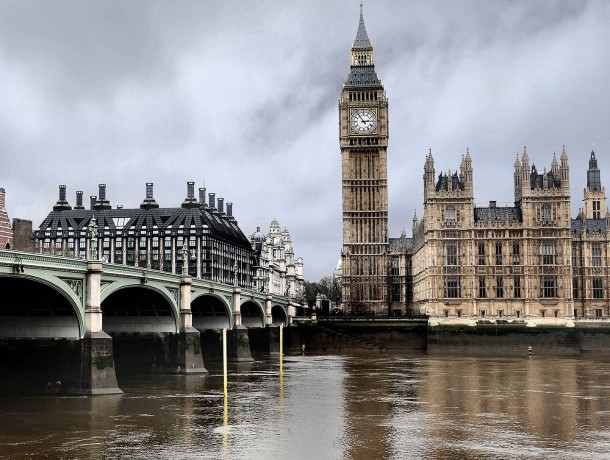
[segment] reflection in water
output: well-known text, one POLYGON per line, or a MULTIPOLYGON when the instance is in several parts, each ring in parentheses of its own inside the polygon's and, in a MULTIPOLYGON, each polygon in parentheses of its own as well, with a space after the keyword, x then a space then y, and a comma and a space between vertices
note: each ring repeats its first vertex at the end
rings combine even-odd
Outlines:
POLYGON ((605 360, 527 356, 507 358, 447 356, 409 356, 387 353, 374 353, 337 356, 300 356, 284 358, 283 362, 277 357, 229 369, 228 397, 224 397, 223 375, 120 377, 124 395, 89 397, 0 397, 0 458, 246 458, 251 459, 498 458, 603 458, 610 450, 610 385, 606 377, 610 372, 610 362, 605 360))

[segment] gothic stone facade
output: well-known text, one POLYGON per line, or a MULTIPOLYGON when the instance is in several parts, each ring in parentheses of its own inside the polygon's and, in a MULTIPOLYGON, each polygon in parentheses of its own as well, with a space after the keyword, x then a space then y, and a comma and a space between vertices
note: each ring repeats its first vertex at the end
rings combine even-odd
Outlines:
POLYGON ((594 317, 610 316, 610 215, 606 211, 606 198, 595 153, 591 153, 582 210, 574 220, 570 216, 571 195, 568 155, 564 148, 558 159, 554 153, 549 169, 539 170, 530 160, 526 149, 514 164, 514 201, 509 205, 500 206, 494 201, 484 206, 475 204, 471 152, 466 151, 457 170, 436 174, 432 151, 426 156, 424 168, 424 215, 413 219, 413 237, 387 238, 387 165, 388 109, 385 93, 373 67, 373 51, 365 28, 361 9, 357 35, 352 48, 352 63, 349 76, 343 87, 339 108, 343 203, 343 246, 341 262, 343 307, 344 312, 421 313, 440 318, 508 319, 594 317))
POLYGON ((475 206, 473 196, 473 171, 469 151, 462 159, 459 171, 442 173, 436 178, 433 155, 429 152, 424 167, 424 215, 422 219, 414 219, 411 254, 413 275, 413 304, 408 307, 435 317, 508 318, 558 318, 605 316, 610 315, 608 297, 609 236, 610 214, 605 213, 605 190, 601 185, 600 175, 594 151, 591 156, 584 195, 584 208, 576 219, 570 219, 570 190, 568 156, 564 147, 559 163, 554 154, 550 169, 540 173, 533 163, 531 168, 526 150, 514 163, 514 206, 498 206, 493 201, 487 206, 475 206))
POLYGON ((515 197, 513 206, 497 206, 495 202, 483 207, 475 205, 473 191, 473 169, 469 151, 462 159, 459 171, 443 173, 436 177, 432 152, 427 155, 424 170, 424 218, 414 221, 414 234, 412 259, 414 308, 434 316, 502 317, 513 318, 536 316, 564 317, 573 315, 573 303, 571 297, 571 231, 568 157, 564 149, 559 163, 554 156, 550 170, 539 173, 534 165, 530 166, 527 152, 515 162, 514 183, 515 197))
POLYGON ((352 55, 350 72, 342 90, 339 106, 340 133, 340 144, 342 160, 342 198, 343 220, 342 277, 342 300, 344 310, 355 312, 373 311, 382 313, 387 307, 388 285, 388 209, 387 176, 388 114, 388 104, 383 85, 376 75, 373 59, 373 50, 366 31, 361 10, 357 35, 352 47, 352 55))

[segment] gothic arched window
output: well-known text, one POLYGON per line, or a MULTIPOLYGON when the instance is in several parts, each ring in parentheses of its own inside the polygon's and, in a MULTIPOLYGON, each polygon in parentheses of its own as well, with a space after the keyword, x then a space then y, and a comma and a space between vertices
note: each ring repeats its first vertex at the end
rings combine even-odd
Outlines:
POLYGON ((445 208, 445 223, 449 223, 451 224, 456 223, 457 219, 457 215, 455 206, 450 205, 445 208))

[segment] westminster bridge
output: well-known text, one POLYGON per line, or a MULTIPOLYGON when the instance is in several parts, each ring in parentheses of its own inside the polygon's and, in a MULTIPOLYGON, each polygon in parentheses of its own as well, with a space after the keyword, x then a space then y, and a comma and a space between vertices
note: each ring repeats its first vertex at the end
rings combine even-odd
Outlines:
POLYGON ((85 260, 0 249, 0 285, 3 298, 0 310, 0 353, 6 359, 0 360, 0 370, 24 370, 34 361, 42 365, 40 381, 47 384, 61 384, 60 373, 71 392, 91 394, 120 392, 116 380, 114 364, 123 355, 125 366, 152 364, 158 369, 184 373, 206 372, 203 361, 206 346, 218 351, 219 329, 228 328, 229 359, 235 361, 252 360, 249 348, 248 329, 258 328, 272 332, 275 326, 291 324, 295 309, 289 298, 196 278, 137 267, 109 264, 94 260, 85 260), (46 355, 46 363, 28 356, 25 363, 19 356, 24 353, 46 355), (210 331, 218 332, 207 342, 203 341, 203 335, 210 331), (73 366, 64 364, 71 360, 77 361, 73 366), (52 370, 61 366, 63 371, 52 370))

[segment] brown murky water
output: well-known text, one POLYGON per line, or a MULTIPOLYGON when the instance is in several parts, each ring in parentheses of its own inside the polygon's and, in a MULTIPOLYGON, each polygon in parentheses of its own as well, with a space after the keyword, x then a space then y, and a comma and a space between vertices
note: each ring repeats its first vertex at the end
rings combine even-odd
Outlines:
POLYGON ((222 375, 118 377, 125 395, 88 397, 0 397, 0 458, 41 458, 88 459, 107 458, 304 459, 499 458, 503 459, 542 458, 567 459, 610 458, 610 359, 538 357, 501 358, 450 356, 408 356, 386 353, 333 356, 310 356, 284 357, 281 376, 278 357, 233 369, 229 376, 228 401, 223 398, 222 375))

